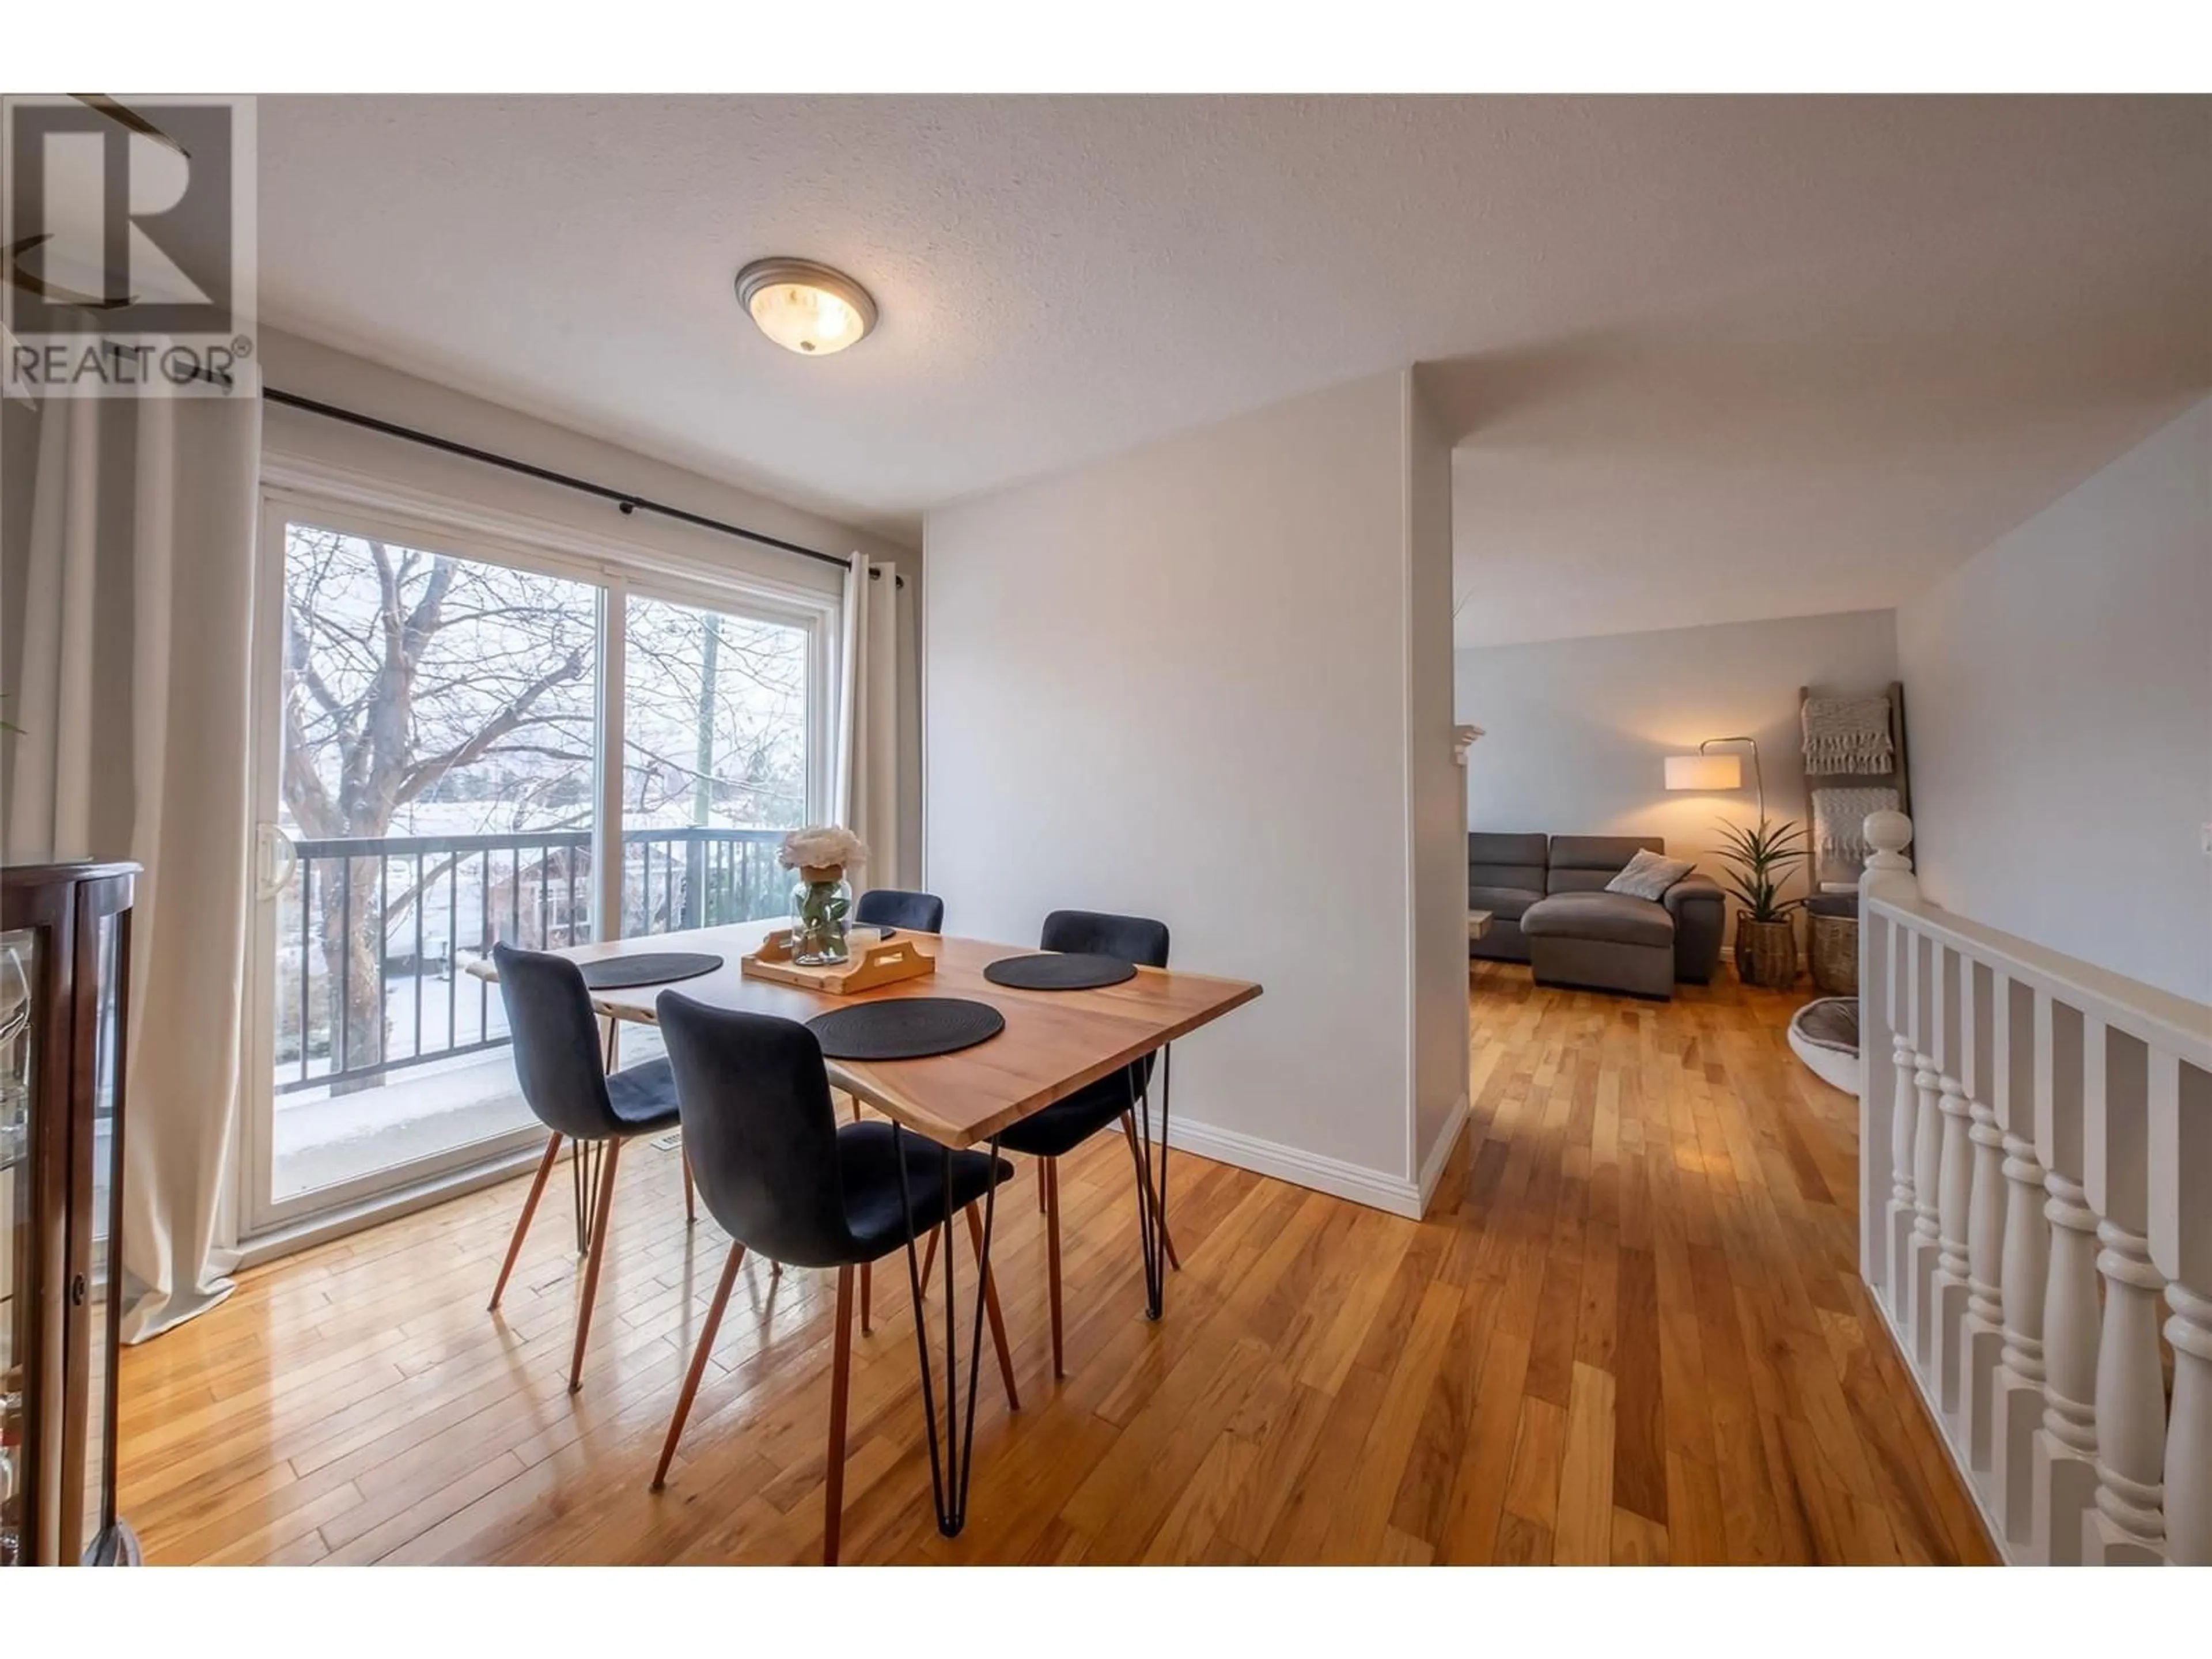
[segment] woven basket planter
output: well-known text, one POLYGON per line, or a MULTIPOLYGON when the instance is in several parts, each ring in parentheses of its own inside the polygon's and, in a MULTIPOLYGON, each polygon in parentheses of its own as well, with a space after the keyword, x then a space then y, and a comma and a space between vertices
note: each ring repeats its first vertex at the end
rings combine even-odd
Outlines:
POLYGON ((1831 915, 1814 914, 1808 918, 1810 967, 1814 982, 1822 992, 1831 996, 1854 997, 1858 990, 1858 918, 1855 915, 1831 915))
POLYGON ((1795 931, 1790 921, 1758 922, 1739 911, 1735 941, 1735 962, 1740 977, 1745 984, 1780 988, 1790 987, 1796 980, 1798 965, 1795 931))

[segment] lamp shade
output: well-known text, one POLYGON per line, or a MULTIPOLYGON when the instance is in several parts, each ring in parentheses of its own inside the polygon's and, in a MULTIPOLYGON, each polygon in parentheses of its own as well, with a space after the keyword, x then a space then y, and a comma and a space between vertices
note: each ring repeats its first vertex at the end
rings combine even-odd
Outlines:
POLYGON ((1732 754, 1687 754, 1665 757, 1665 787, 1670 791, 1730 791, 1741 787, 1741 757, 1732 754))

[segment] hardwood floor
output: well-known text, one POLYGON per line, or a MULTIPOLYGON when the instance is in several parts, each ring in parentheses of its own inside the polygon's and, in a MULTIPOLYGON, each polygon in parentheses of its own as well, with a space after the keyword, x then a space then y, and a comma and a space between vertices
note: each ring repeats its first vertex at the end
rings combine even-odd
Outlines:
MULTIPOLYGON (((1182 1259, 1161 1325, 1145 1322, 1129 1160, 1119 1137, 1102 1137, 1061 1167, 1068 1377, 1052 1383, 1036 1176, 1028 1165, 1001 1200, 995 1255, 1024 1407, 1011 1418, 990 1375, 980 1396, 969 1526, 957 1541, 938 1537, 930 1507, 904 1271, 876 1274, 875 1333, 854 1340, 842 1551, 847 1562, 1990 1562, 1993 1554, 1856 1275, 1856 1103, 1812 1079, 1781 1037, 1796 997, 1720 984, 1663 1006, 1534 988, 1524 969, 1481 964, 1474 978, 1473 1117, 1425 1223, 1416 1224, 1178 1154, 1172 1218, 1182 1259)), ((818 1554, 835 1276, 746 1263, 665 1491, 647 1489, 688 1354, 727 1247, 710 1219, 685 1227, 678 1155, 640 1146, 625 1157, 582 1393, 565 1389, 578 1264, 557 1181, 495 1316, 484 1309, 525 1186, 521 1180, 249 1273, 222 1308, 124 1357, 123 1502, 153 1561, 806 1562, 818 1554)))

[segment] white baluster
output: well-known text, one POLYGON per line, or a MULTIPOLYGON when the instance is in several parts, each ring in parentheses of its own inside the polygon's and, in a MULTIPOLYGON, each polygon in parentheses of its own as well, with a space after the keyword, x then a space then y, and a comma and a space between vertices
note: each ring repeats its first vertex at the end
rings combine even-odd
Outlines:
POLYGON ((1996 1126, 1995 1109, 1976 1099, 1972 1104, 1972 1185, 1969 1215, 1966 1367, 1964 1405, 1970 1431, 1970 1458, 1974 1467, 1986 1470, 1992 1462, 1989 1384, 2001 1349, 2003 1314, 2002 1255, 2008 1203, 2002 1166, 2002 1134, 1996 1126))
POLYGON ((1947 1073, 1940 1076, 1940 1108, 1942 1116, 1939 1182, 1939 1250, 1936 1279, 1938 1390, 1943 1410, 1955 1417, 1961 1410, 1964 1329, 1970 1264, 1966 1237, 1972 1184, 1972 1163, 1970 1142, 1971 1112, 1960 1080, 1947 1073))
POLYGON ((2212 1565, 2212 1298, 2171 1282, 2165 1295, 2172 1312, 2164 1332, 2175 1353, 2175 1370, 2165 1468, 2165 1516, 2167 1535, 2167 1559, 2172 1565, 2212 1565))
POLYGON ((2053 1228, 2045 1313, 2045 1416, 2035 1445, 2034 1534, 2039 1557, 2055 1565, 2078 1565, 2081 1558, 2080 1519, 2094 1496, 2097 1423, 2094 1406, 2099 1331, 2094 1213, 2084 1205, 2082 1188, 2053 1170, 2045 1177, 2049 1196, 2044 1212, 2053 1228))
POLYGON ((2083 1168, 2081 1015, 2039 989, 2033 1001, 2035 1137, 2037 1155, 2046 1170, 2045 1216, 2052 1226, 2044 1311, 2043 1353, 2045 1370, 2043 1419, 2031 1443, 2032 1559, 2063 1565, 2080 1563, 2082 1515, 2093 1504, 2095 1486, 2096 1422, 2094 1410, 2099 1321, 2094 1213, 2086 1204, 2083 1186, 2068 1172, 2083 1168))
POLYGON ((2171 1051, 2157 1050, 2150 1055, 2147 1081, 2148 1140, 2152 1152, 2148 1213, 2152 1255, 2169 1280, 2165 1298, 2172 1311, 2164 1332, 2173 1350, 2174 1370, 2164 1472, 2164 1505, 2167 1560, 2175 1565, 2212 1565, 2212 1071, 2183 1061, 2171 1051))
POLYGON ((1962 1357, 1960 1407, 1970 1468, 1984 1475, 1992 1469, 1992 1382, 2002 1349, 2002 1255, 2006 1206, 2000 1127, 1993 1099, 2001 1079, 1993 1046, 1997 1027, 1996 1006, 2005 996, 2005 979, 1984 964, 1963 959, 1960 985, 1962 1084, 1969 1102, 1971 1178, 1966 1226, 1968 1268, 1962 1357))
POLYGON ((2148 1051, 2142 1041, 2098 1019, 2084 1018, 2084 1186, 2088 1204, 2100 1216, 2098 1267, 2105 1289, 2095 1398, 2098 1446, 2096 1508, 2084 1523, 2084 1559, 2104 1565, 2156 1565, 2164 1559, 2163 1474, 2166 1432, 2164 1388, 2157 1336, 2166 1279, 2151 1260, 2148 1246, 2148 1051))
POLYGON ((2165 1397, 2157 1340, 2159 1314, 2165 1279, 2150 1260, 2145 1238, 2107 1220, 2097 1231, 2102 1248, 2096 1261, 2106 1286, 2095 1389, 2098 1486, 2095 1514, 2087 1518, 2084 1545, 2085 1559, 2101 1565, 2154 1565, 2164 1560, 2163 1474, 2166 1449, 2165 1397))
POLYGON ((1924 1370, 1933 1364, 1936 1346, 1933 1276, 1939 1254, 1941 1232, 1938 1211, 1942 1128, 1939 1075, 1930 1054, 1916 1051, 1916 1109, 1914 1172, 1915 1234, 1911 1242, 1912 1283, 1910 1288, 1915 1357, 1924 1370))
POLYGON ((1915 1085, 1917 1060, 1911 1038, 1901 1031, 1892 1036, 1893 1061, 1895 1074, 1891 1145, 1892 1193, 1887 1209, 1890 1223, 1889 1290, 1891 1310, 1903 1328, 1910 1304, 1908 1251, 1917 1209, 1913 1171, 1917 1095, 1915 1085))
POLYGON ((2049 1257, 2049 1224, 2045 1217, 2045 1172, 2033 1142, 2035 1069, 2033 997, 2029 987, 2007 975, 1993 975, 1990 1014, 1991 1099, 2002 1139, 2005 1206, 2001 1255, 2002 1329, 1997 1364, 1990 1382, 1991 1505, 2008 1545, 2023 1553, 2033 1540, 2032 1440, 2043 1415, 2043 1322, 2049 1257))
POLYGON ((1969 1104, 1960 1074, 1965 1070, 1964 983, 1967 963, 1956 951, 1939 947, 1933 957, 1936 1048, 1942 1119, 1937 1195, 1939 1239, 1934 1285, 1935 1383, 1942 1411, 1956 1422, 1962 1412, 1963 1357, 1969 1264, 1967 1235, 1972 1177, 1969 1104))
POLYGON ((2003 1341, 1999 1369, 1994 1382, 1993 1459, 2002 1491, 2000 1517, 2008 1542, 2026 1546, 2033 1538, 2032 1438, 2044 1413, 2044 1351, 2045 1304, 2050 1267, 2050 1225, 2045 1212, 2046 1172, 2037 1160, 2033 1139, 2007 1133, 2002 1171, 2008 1185, 2002 1273, 2005 1285, 2003 1341))

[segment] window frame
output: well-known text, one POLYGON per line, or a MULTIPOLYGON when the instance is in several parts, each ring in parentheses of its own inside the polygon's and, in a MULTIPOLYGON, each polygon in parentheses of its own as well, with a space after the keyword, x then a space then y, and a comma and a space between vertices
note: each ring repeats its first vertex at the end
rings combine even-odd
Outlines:
MULTIPOLYGON (((621 860, 605 855, 621 834, 623 646, 630 594, 799 628, 806 634, 805 812, 817 822, 830 798, 842 594, 716 565, 629 539, 439 495, 341 467, 269 453, 262 469, 253 642, 253 825, 276 824, 282 762, 282 662, 288 526, 295 522, 586 584, 599 592, 595 855, 594 933, 620 924, 621 860)), ((276 908, 292 890, 262 897, 258 855, 252 891, 248 1019, 242 1025, 237 1200, 242 1255, 254 1261, 358 1229, 507 1176, 533 1157, 544 1133, 536 1124, 378 1173, 279 1200, 273 1196, 276 908)))

